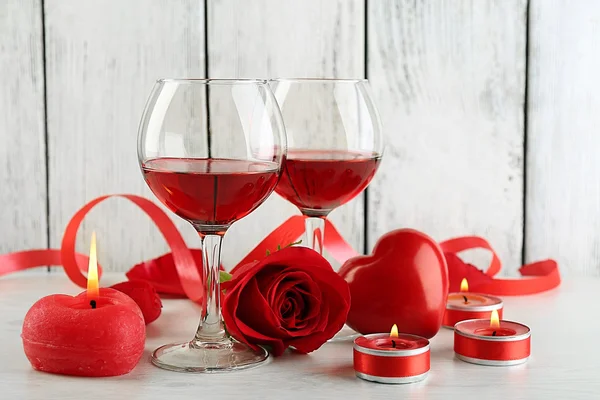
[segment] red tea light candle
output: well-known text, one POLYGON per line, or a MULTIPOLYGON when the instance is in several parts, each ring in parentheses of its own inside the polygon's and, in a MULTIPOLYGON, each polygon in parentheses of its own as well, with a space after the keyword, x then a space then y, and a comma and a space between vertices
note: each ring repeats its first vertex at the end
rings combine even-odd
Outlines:
POLYGON ((498 313, 494 311, 490 320, 483 319, 463 321, 455 325, 454 333, 454 349, 458 358, 464 361, 476 364, 494 366, 505 366, 521 364, 527 361, 530 355, 530 329, 524 325, 510 321, 499 320, 498 313))
POLYGON ((400 384, 417 382, 426 378, 430 368, 430 352, 429 341, 422 337, 406 334, 399 334, 395 324, 389 334, 374 334, 358 337, 354 342, 354 367, 357 377, 369 381, 381 383, 400 384))
POLYGON ((99 289, 96 256, 95 234, 93 235, 91 248, 87 290, 74 297, 61 294, 46 296, 35 303, 25 316, 21 335, 25 353, 32 366, 36 370, 58 374, 95 377, 120 375, 130 372, 142 357, 145 343, 145 323, 140 309, 130 297, 114 289, 104 288, 99 289))
POLYGON ((477 293, 468 293, 468 281, 464 278, 461 283, 460 292, 456 293, 450 293, 448 296, 445 314, 443 320, 442 326, 449 328, 453 328, 458 322, 473 319, 485 319, 489 320, 493 311, 496 311, 502 318, 503 304, 502 300, 496 297, 477 293))

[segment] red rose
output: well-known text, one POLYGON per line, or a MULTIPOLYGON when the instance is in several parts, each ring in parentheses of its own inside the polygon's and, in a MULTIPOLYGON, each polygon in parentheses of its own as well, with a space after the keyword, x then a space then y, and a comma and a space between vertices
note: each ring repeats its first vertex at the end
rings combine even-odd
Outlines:
POLYGON ((141 280, 130 280, 113 285, 111 288, 119 291, 131 297, 138 305, 143 315, 146 325, 154 321, 161 315, 162 303, 156 291, 151 283, 141 280))
POLYGON ((255 348, 259 344, 270 346, 275 356, 281 355, 287 347, 291 346, 303 353, 314 351, 331 338, 343 327, 350 307, 350 295, 348 284, 332 268, 328 261, 313 250, 302 247, 288 247, 274 253, 261 260, 243 265, 233 270, 231 280, 221 284, 224 291, 222 312, 227 330, 234 338, 255 348))

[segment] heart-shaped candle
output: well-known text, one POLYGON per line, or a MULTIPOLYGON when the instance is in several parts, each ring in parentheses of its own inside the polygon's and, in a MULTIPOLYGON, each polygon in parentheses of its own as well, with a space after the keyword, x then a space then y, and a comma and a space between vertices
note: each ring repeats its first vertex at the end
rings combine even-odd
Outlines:
POLYGON ((351 306, 347 321, 350 327, 363 334, 367 334, 387 331, 392 324, 397 324, 400 332, 431 338, 437 333, 441 325, 445 310, 448 291, 448 275, 445 257, 437 242, 423 233, 410 229, 399 229, 386 234, 379 239, 374 248, 372 255, 355 257, 347 261, 338 272, 349 284, 351 295, 351 306))
POLYGON ((98 289, 95 250, 95 241, 93 236, 90 254, 90 270, 88 274, 88 290, 74 297, 62 294, 46 296, 35 303, 25 316, 22 333, 24 351, 34 369, 52 373, 82 376, 113 376, 125 374, 132 370, 142 357, 145 339, 145 325, 143 316, 137 304, 128 296, 114 289, 104 288, 98 289))

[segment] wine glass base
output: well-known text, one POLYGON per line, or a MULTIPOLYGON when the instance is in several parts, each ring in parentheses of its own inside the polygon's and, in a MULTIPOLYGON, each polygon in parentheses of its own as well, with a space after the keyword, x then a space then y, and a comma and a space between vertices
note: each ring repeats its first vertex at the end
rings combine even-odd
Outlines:
POLYGON ((209 343, 201 345, 198 345, 195 341, 177 344, 170 344, 162 346, 155 350, 151 356, 151 360, 153 364, 161 368, 178 372, 203 373, 213 373, 233 371, 252 368, 262 365, 268 358, 268 352, 262 348, 255 350, 242 343, 232 340, 225 345, 218 345, 214 346, 209 343))

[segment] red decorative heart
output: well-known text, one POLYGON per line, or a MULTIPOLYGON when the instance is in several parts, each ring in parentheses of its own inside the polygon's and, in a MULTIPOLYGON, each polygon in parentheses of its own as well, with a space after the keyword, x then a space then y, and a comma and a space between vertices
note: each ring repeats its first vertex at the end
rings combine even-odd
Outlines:
POLYGON ((381 237, 376 244, 372 255, 355 257, 347 261, 338 272, 348 282, 351 294, 351 306, 347 321, 350 327, 363 334, 389 332, 393 324, 397 324, 400 332, 414 334, 428 338, 433 337, 439 330, 445 310, 449 286, 447 266, 444 254, 438 244, 428 236, 413 229, 399 229, 388 233, 381 237))

